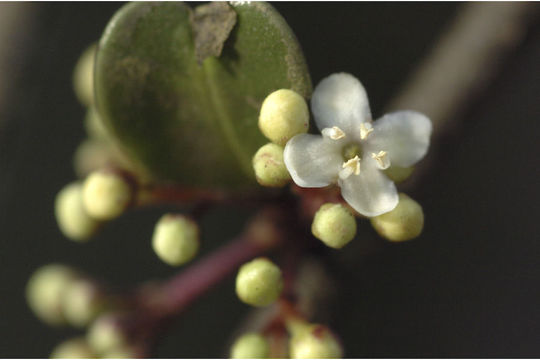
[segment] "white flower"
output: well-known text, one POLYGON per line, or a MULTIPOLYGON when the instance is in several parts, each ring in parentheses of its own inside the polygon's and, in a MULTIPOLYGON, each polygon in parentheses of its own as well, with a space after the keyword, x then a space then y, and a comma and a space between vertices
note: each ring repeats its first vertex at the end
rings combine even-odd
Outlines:
POLYGON ((401 111, 388 114, 373 123, 365 89, 352 74, 338 73, 323 79, 314 91, 311 103, 316 125, 323 135, 299 134, 292 138, 286 145, 284 152, 284 162, 295 183, 302 187, 324 187, 336 182, 340 186, 343 198, 357 211, 366 216, 376 216, 393 210, 398 202, 398 194, 394 183, 381 171, 392 165, 403 167, 411 166, 424 157, 427 151, 432 127, 431 122, 425 115, 412 111, 401 111))

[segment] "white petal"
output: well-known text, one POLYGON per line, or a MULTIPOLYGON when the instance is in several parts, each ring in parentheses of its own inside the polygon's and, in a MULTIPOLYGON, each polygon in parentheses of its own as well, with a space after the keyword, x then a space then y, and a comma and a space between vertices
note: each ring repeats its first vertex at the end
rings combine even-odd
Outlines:
POLYGON ((364 215, 370 217, 376 216, 385 213, 394 209, 399 200, 397 191, 394 183, 377 168, 376 161, 369 156, 364 156, 362 160, 362 167, 359 175, 352 175, 345 179, 339 181, 342 196, 355 210, 364 215))
POLYGON ((352 75, 345 73, 337 73, 325 78, 319 83, 315 89, 311 100, 311 104, 315 122, 319 130, 336 126, 340 128, 349 136, 359 136, 359 123, 369 121, 371 117, 366 91, 360 82, 352 75))
POLYGON ((323 187, 335 182, 342 164, 341 148, 343 144, 338 140, 332 140, 318 135, 306 134, 299 134, 288 141, 284 150, 284 162, 294 182, 301 187, 323 187))
POLYGON ((386 115, 373 123, 374 131, 366 140, 365 149, 372 152, 387 151, 391 164, 404 167, 411 166, 425 156, 428 149, 432 127, 431 121, 424 115, 420 113, 412 111, 401 111, 392 113, 386 115))

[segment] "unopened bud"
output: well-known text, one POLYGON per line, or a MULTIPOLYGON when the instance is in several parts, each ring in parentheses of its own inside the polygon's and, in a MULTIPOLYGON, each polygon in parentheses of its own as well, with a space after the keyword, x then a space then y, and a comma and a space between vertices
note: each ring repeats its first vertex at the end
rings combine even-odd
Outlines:
POLYGON ((63 299, 63 309, 65 317, 68 323, 77 327, 82 327, 86 326, 98 316, 103 311, 105 304, 104 296, 98 286, 93 282, 83 278, 72 281, 67 287, 63 299))
POLYGON ((83 185, 83 199, 84 205, 87 211, 91 216, 101 220, 110 220, 117 217, 122 214, 132 200, 133 193, 129 183, 120 175, 113 172, 103 171, 95 171, 88 176, 83 185))
POLYGON ((121 326, 122 317, 118 314, 110 313, 112 314, 106 314, 101 316, 95 320, 89 329, 87 335, 87 340, 91 347, 98 353, 103 354, 126 346, 128 342, 121 326))
POLYGON ((269 345, 267 340, 261 335, 257 333, 247 333, 238 338, 232 346, 231 351, 230 358, 235 359, 261 359, 268 358, 269 354, 269 345))
POLYGON ((332 332, 326 327, 322 325, 313 325, 302 331, 301 331, 293 335, 290 344, 290 357, 298 359, 317 358, 343 358, 343 350, 341 345, 332 332))
POLYGON ((100 225, 99 221, 89 215, 83 204, 82 185, 79 183, 71 183, 63 188, 56 196, 55 205, 55 215, 59 228, 64 235, 70 239, 75 241, 82 242, 88 240, 98 229, 100 225))
POLYGON ((280 187, 284 186, 289 182, 291 178, 283 159, 283 147, 272 143, 268 143, 259 149, 254 156, 252 161, 257 181, 263 186, 274 187, 280 187))
POLYGON ((199 230, 197 224, 192 220, 182 215, 170 214, 165 214, 158 222, 155 227, 152 242, 153 249, 160 259, 166 263, 173 266, 178 266, 184 264, 193 259, 199 248, 199 230))
POLYGON ((408 178, 410 177, 414 170, 414 166, 405 167, 391 166, 383 172, 393 181, 397 183, 399 183, 404 181, 408 178))
POLYGON ((347 208, 340 204, 326 203, 321 206, 315 215, 312 225, 312 231, 313 235, 322 241, 328 246, 337 249, 341 248, 350 242, 356 235, 357 226, 355 218, 347 208))
POLYGON ((84 338, 74 338, 65 341, 56 346, 51 353, 50 358, 53 359, 89 359, 96 358, 96 355, 91 348, 84 338))
POLYGON ((409 240, 419 236, 422 231, 424 222, 424 217, 422 208, 417 202, 406 195, 407 194, 399 193, 399 204, 391 211, 375 217, 371 218, 371 223, 372 225, 379 235, 393 242, 397 242, 409 240))
POLYGON ((283 283, 281 271, 276 265, 266 258, 258 258, 241 266, 236 278, 236 292, 238 296, 243 302, 253 306, 266 306, 276 301, 281 293, 283 287, 283 283))
POLYGON ((65 323, 62 304, 65 291, 77 276, 75 272, 70 268, 66 266, 55 264, 40 267, 31 277, 28 282, 26 289, 26 295, 29 306, 38 318, 52 325, 59 325, 65 323))
POLYGON ((95 55, 97 46, 93 44, 83 52, 76 65, 73 76, 74 88, 77 97, 82 104, 89 107, 94 101, 94 82, 93 80, 95 55))
POLYGON ((267 96, 262 105, 259 118, 259 127, 261 131, 268 139, 277 144, 283 146, 294 136, 298 134, 307 132, 309 125, 309 112, 306 102, 302 96, 292 90, 282 89, 274 92, 267 96))

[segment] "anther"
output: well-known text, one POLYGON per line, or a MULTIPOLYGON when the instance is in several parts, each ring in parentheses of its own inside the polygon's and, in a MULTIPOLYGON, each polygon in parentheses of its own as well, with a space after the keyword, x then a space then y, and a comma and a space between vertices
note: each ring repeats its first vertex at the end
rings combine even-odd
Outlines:
POLYGON ((333 140, 337 140, 345 137, 345 134, 339 127, 335 126, 331 128, 324 128, 322 131, 322 135, 329 138, 333 140))
POLYGON ((371 155, 372 158, 376 160, 378 168, 384 170, 390 167, 390 160, 387 155, 387 153, 388 152, 380 150, 377 154, 373 153, 371 155))
POLYGON ((365 122, 360 124, 360 138, 363 140, 365 140, 368 136, 374 130, 371 123, 369 122, 365 122))
POLYGON ((339 177, 343 180, 347 178, 352 174, 357 175, 361 174, 360 173, 360 158, 357 156, 353 157, 355 158, 350 159, 342 164, 342 168, 343 168, 339 173, 339 177))

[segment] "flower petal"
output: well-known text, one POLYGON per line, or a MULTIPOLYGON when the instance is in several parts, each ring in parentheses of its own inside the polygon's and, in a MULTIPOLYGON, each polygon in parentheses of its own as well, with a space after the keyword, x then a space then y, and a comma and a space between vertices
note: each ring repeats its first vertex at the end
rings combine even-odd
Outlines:
POLYGON ((318 135, 306 134, 299 134, 288 141, 284 150, 284 162, 292 178, 296 184, 302 187, 323 187, 335 182, 343 161, 340 151, 342 145, 341 141, 328 139, 318 135))
POLYGON ((425 156, 428 149, 432 127, 431 121, 424 115, 420 113, 412 111, 400 111, 385 115, 373 123, 374 131, 367 139, 365 145, 365 149, 370 152, 377 153, 382 150, 387 152, 390 159, 391 165, 395 165, 403 167, 411 166, 425 156))
POLYGON ((361 170, 359 175, 352 175, 343 180, 339 181, 343 198, 359 213, 369 217, 377 216, 390 211, 395 208, 399 200, 398 194, 394 183, 385 176, 376 166, 376 161, 369 156, 364 155, 361 164, 361 170))
POLYGON ((320 82, 315 89, 311 101, 311 105, 316 125, 321 131, 325 128, 331 128, 336 125, 349 136, 356 136, 359 131, 359 123, 371 120, 371 115, 367 95, 365 90, 361 83, 352 75, 345 73, 337 73, 327 77, 320 82))

